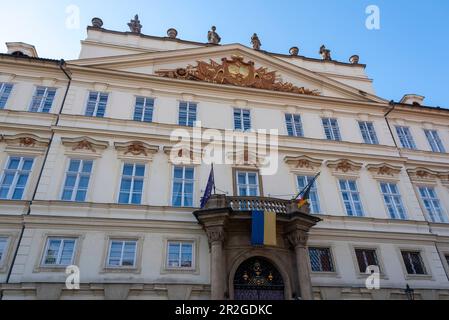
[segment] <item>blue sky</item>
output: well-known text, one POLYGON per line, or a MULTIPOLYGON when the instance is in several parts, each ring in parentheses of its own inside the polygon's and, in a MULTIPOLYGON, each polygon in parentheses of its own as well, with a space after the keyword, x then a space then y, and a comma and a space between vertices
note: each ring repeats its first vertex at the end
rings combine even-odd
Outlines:
POLYGON ((142 32, 149 35, 165 36, 167 28, 172 27, 177 28, 179 38, 203 42, 211 25, 216 25, 223 44, 237 42, 250 46, 250 36, 257 31, 262 43, 262 49, 275 52, 287 53, 289 48, 295 45, 300 48, 300 54, 311 57, 319 57, 318 50, 321 44, 325 44, 332 52, 333 59, 346 62, 352 54, 359 54, 361 63, 366 63, 368 76, 374 79, 375 92, 381 97, 398 101, 405 93, 416 93, 426 96, 425 105, 449 107, 449 26, 449 0, 414 1, 398 0, 329 0, 313 1, 295 0, 223 1, 181 0, 162 1, 150 0, 106 1, 68 0, 53 1, 47 0, 23 0, 2 2, 0 37, 1 52, 6 52, 5 41, 21 41, 35 45, 41 57, 75 59, 80 51, 80 40, 84 39, 92 17, 97 16, 103 19, 105 29, 128 31, 127 22, 138 12, 143 27, 142 32), (368 5, 377 5, 380 11, 380 30, 368 30, 365 26, 366 15, 365 10, 368 5), (74 4, 80 9, 80 29, 70 29, 66 27, 66 7, 74 4))

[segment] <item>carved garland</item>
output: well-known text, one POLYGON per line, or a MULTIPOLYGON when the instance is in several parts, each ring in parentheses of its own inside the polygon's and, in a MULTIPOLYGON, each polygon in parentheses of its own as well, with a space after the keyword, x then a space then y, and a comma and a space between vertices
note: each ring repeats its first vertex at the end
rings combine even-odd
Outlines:
POLYGON ((63 145, 70 147, 72 151, 85 150, 90 151, 94 153, 96 153, 98 149, 102 150, 106 149, 109 145, 110 144, 106 141, 101 141, 93 139, 88 137, 72 138, 64 138, 64 136, 61 140, 63 145))
POLYGON ((318 159, 314 159, 304 155, 296 157, 286 156, 283 161, 293 169, 303 169, 312 170, 312 171, 321 166, 323 160, 318 159))
POLYGON ((50 139, 44 139, 32 134, 16 134, 18 135, 3 136, 2 140, 3 140, 9 145, 16 145, 22 147, 31 147, 29 148, 38 147, 44 147, 48 146, 49 140, 50 139))
POLYGON ((122 143, 118 142, 114 143, 115 148, 119 151, 123 153, 124 156, 129 155, 137 157, 138 156, 142 156, 147 157, 151 154, 155 153, 159 150, 159 146, 149 145, 145 143, 138 141, 130 141, 132 142, 122 143))
POLYGON ((339 159, 341 160, 332 161, 328 161, 327 164, 328 167, 333 169, 336 172, 341 172, 346 173, 351 172, 355 172, 360 170, 363 164, 354 162, 350 160, 344 159, 339 159))
POLYGON ((159 76, 168 78, 199 81, 220 84, 227 84, 237 86, 292 93, 317 96, 320 94, 317 91, 295 86, 289 82, 279 81, 275 71, 270 71, 266 68, 262 67, 256 69, 253 61, 244 62, 242 56, 232 56, 230 60, 226 58, 222 58, 222 63, 220 64, 212 60, 208 63, 203 61, 197 61, 197 66, 188 65, 186 68, 182 68, 167 70, 159 70, 155 72, 159 76))
POLYGON ((383 177, 388 176, 393 177, 399 174, 401 170, 401 167, 395 166, 390 165, 386 163, 382 163, 380 164, 370 164, 366 166, 367 170, 371 172, 373 174, 377 176, 381 176, 383 177))

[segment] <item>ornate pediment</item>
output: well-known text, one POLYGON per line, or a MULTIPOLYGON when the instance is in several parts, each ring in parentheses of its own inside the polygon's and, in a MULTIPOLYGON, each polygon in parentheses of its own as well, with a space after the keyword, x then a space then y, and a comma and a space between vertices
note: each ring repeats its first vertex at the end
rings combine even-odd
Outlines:
POLYGON ((443 185, 449 188, 449 171, 447 172, 443 172, 438 174, 438 177, 443 185))
POLYGON ((62 144, 70 148, 72 152, 76 152, 89 151, 93 153, 97 153, 98 150, 103 150, 107 148, 108 148, 109 144, 107 141, 101 141, 97 140, 87 137, 72 138, 68 138, 62 137, 61 140, 62 144))
POLYGON ((185 68, 180 68, 168 70, 159 70, 154 73, 160 76, 169 78, 210 82, 208 83, 224 84, 284 92, 318 96, 318 91, 295 86, 289 82, 283 82, 278 79, 275 71, 268 71, 268 69, 263 67, 256 68, 253 61, 244 62, 244 58, 240 56, 233 56, 230 60, 227 58, 222 58, 222 64, 218 63, 212 60, 208 63, 203 61, 198 61, 196 66, 189 65, 185 68))
POLYGON ((42 138, 37 136, 33 134, 18 134, 14 135, 7 135, 3 136, 3 139, 7 145, 11 146, 22 147, 27 147, 31 148, 44 147, 48 146, 49 142, 49 139, 42 138))
POLYGON ((116 150, 120 153, 121 157, 130 158, 142 158, 149 159, 153 154, 158 152, 159 146, 154 145, 150 145, 146 143, 138 141, 131 141, 129 142, 115 142, 114 145, 116 150))
POLYGON ((269 165, 269 157, 263 156, 252 150, 245 149, 243 150, 238 150, 234 152, 228 152, 226 155, 226 160, 236 165, 249 166, 258 167, 256 168, 263 167, 269 165))
POLYGON ((188 165, 197 164, 201 164, 202 154, 202 150, 192 148, 188 145, 178 145, 174 146, 163 146, 163 152, 169 156, 169 161, 174 164, 183 164, 188 165))
POLYGON ((423 182, 436 182, 437 177, 438 179, 439 172, 434 171, 426 168, 421 167, 417 167, 417 168, 407 170, 412 181, 423 182))
POLYGON ((311 158, 307 156, 303 155, 295 157, 289 156, 284 157, 284 162, 287 163, 290 167, 291 169, 296 170, 305 170, 316 171, 322 164, 323 160, 311 158))
POLYGON ((386 178, 391 177, 389 178, 397 177, 401 171, 401 167, 397 166, 393 166, 386 163, 382 163, 378 164, 369 164, 366 166, 367 170, 371 172, 375 177, 382 178, 386 178))
POLYGON ((334 171, 334 173, 351 174, 355 174, 359 172, 363 165, 364 164, 356 162, 346 159, 338 159, 340 160, 331 161, 327 161, 326 165, 334 171))

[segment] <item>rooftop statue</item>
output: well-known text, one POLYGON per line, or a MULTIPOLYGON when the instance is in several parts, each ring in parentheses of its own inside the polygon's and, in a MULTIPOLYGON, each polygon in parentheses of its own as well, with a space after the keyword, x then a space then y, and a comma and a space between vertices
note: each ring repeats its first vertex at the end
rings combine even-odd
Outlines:
POLYGON ((323 45, 320 47, 319 54, 322 56, 323 60, 330 60, 328 61, 332 60, 330 52, 332 52, 328 49, 326 49, 325 45, 323 45))
POLYGON ((258 50, 260 50, 262 44, 261 43, 259 38, 255 32, 251 38, 251 42, 253 46, 253 49, 258 50))
POLYGON ((212 26, 210 31, 208 33, 208 43, 215 44, 219 44, 221 40, 221 38, 216 31, 216 27, 214 26, 212 26))
POLYGON ((141 26, 140 21, 138 15, 136 14, 133 21, 133 18, 128 24, 129 27, 131 32, 136 33, 141 33, 142 25, 141 26))

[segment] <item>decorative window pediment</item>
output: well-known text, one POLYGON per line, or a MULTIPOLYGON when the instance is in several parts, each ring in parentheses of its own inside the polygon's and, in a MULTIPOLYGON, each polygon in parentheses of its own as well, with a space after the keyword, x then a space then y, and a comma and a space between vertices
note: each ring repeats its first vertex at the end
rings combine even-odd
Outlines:
POLYGON ((115 142, 114 144, 115 148, 119 153, 120 158, 133 159, 138 159, 151 160, 153 155, 159 151, 159 146, 154 145, 150 145, 146 143, 138 141, 132 141, 128 142, 115 142))
POLYGON ((392 178, 394 179, 399 178, 399 174, 401 171, 401 167, 397 166, 390 165, 386 163, 382 163, 378 164, 368 164, 366 167, 369 172, 371 172, 375 179, 385 179, 392 178))
POLYGON ((287 156, 284 158, 284 162, 289 166, 292 171, 317 171, 318 168, 322 165, 323 161, 323 160, 319 159, 315 159, 307 156, 305 155, 300 155, 302 156, 297 156, 295 157, 291 156, 287 156))
POLYGON ((413 182, 430 183, 436 183, 439 173, 435 171, 426 168, 420 167, 416 167, 418 168, 411 169, 407 169, 407 173, 408 172, 410 177, 413 182))
POLYGON ((447 172, 445 172, 439 173, 438 177, 443 185, 449 188, 449 171, 447 172))
POLYGON ((169 156, 169 161, 176 165, 197 165, 201 164, 202 154, 202 150, 198 149, 194 149, 187 145, 182 146, 179 145, 175 146, 163 146, 163 152, 169 156))
POLYGON ((362 168, 363 164, 346 159, 337 159, 339 160, 329 161, 326 162, 326 166, 332 170, 334 174, 351 175, 358 175, 361 168, 362 168))
POLYGON ((87 153, 91 155, 95 155, 100 156, 101 152, 109 147, 109 142, 105 141, 96 140, 88 137, 68 138, 63 137, 61 140, 63 145, 69 148, 68 153, 75 154, 82 154, 87 153))
POLYGON ((263 167, 267 166, 269 161, 269 157, 264 157, 253 151, 245 149, 246 150, 240 150, 233 152, 228 152, 226 155, 226 160, 238 166, 245 166, 257 168, 263 167))
POLYGON ((48 146, 51 139, 46 138, 42 138, 36 135, 32 134, 27 134, 23 133, 25 134, 7 135, 3 136, 2 140, 7 144, 7 151, 20 150, 20 152, 27 151, 31 153, 43 153, 48 146))

